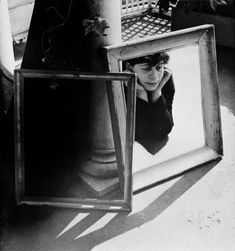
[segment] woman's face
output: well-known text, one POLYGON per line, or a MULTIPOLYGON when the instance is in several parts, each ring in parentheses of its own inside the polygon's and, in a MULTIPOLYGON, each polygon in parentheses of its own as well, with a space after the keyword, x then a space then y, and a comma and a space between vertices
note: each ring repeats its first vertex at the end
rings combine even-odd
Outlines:
POLYGON ((140 83, 147 91, 154 91, 157 87, 161 81, 163 77, 164 73, 164 67, 165 65, 162 61, 154 66, 153 66, 148 63, 144 63, 136 64, 132 67, 133 73, 134 71, 137 75, 140 83))

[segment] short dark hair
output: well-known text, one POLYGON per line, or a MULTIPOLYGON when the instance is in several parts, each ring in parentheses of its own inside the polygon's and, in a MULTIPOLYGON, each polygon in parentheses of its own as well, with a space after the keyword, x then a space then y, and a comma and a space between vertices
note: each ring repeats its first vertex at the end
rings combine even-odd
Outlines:
POLYGON ((132 66, 134 66, 136 64, 148 63, 149 64, 153 66, 154 66, 159 63, 162 62, 165 64, 167 64, 169 60, 169 56, 168 54, 164 52, 159 52, 161 53, 157 53, 149 55, 147 55, 142 57, 134 58, 126 61, 132 66))

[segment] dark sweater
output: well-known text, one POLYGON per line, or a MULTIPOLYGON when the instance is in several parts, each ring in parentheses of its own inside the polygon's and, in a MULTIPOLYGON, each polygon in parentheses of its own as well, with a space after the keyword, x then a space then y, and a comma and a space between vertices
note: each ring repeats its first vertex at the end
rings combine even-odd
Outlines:
POLYGON ((173 125, 172 106, 175 90, 174 83, 172 77, 171 77, 162 89, 162 94, 158 100, 154 103, 149 103, 137 97, 136 104, 136 121, 135 140, 140 142, 147 138, 156 139, 161 139, 165 138, 169 134, 172 129, 173 125))

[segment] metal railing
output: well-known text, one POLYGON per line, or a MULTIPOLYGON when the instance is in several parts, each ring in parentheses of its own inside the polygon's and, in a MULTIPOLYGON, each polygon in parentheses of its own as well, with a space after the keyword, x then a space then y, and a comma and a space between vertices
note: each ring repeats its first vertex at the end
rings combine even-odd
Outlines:
POLYGON ((122 16, 126 16, 140 13, 141 12, 146 11, 147 9, 155 7, 157 4, 158 0, 120 0, 122 1, 121 8, 121 12, 122 16))

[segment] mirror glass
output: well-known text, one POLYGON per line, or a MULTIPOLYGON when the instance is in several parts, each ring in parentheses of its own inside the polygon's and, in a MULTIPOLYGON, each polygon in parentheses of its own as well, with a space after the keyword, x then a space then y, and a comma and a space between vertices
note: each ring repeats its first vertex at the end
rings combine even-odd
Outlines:
MULTIPOLYGON (((175 92, 172 107, 172 112, 174 125, 171 131, 167 137, 161 140, 150 138, 143 144, 141 142, 135 141, 133 149, 133 172, 135 173, 148 167, 155 165, 199 148, 205 145, 202 115, 201 98, 200 61, 199 63, 198 45, 192 45, 184 47, 178 48, 165 51, 170 58, 167 66, 171 69, 175 88, 175 92)), ((136 110, 139 108, 137 103, 136 110)))

